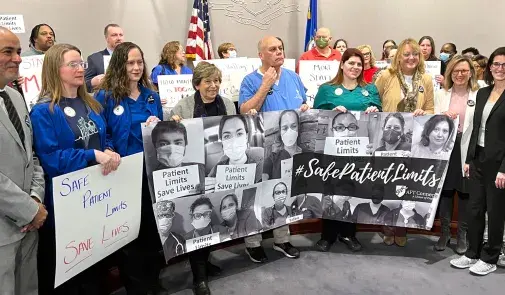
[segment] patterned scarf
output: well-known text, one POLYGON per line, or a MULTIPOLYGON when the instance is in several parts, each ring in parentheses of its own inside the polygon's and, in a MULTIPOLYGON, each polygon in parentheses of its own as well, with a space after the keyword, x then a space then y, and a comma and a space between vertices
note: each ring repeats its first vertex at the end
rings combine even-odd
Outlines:
POLYGON ((399 80, 401 89, 404 95, 404 99, 399 102, 397 106, 397 112, 414 112, 416 109, 417 101, 422 75, 417 69, 413 77, 412 84, 412 88, 406 83, 404 75, 399 71, 397 71, 397 77, 399 80))

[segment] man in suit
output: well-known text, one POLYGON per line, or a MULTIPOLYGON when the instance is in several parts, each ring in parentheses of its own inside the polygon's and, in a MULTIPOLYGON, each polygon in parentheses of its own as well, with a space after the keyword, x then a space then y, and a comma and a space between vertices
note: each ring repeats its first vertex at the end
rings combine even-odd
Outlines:
POLYGON ((37 158, 32 153, 32 133, 30 121, 25 103, 20 93, 6 85, 18 77, 21 50, 19 38, 4 27, 0 27, 0 172, 0 293, 5 294, 28 295, 38 295, 37 264, 36 256, 38 236, 36 231, 43 223, 47 216, 47 212, 42 204, 44 193, 44 182, 43 171, 37 158))
POLYGON ((88 66, 85 72, 85 79, 88 92, 92 92, 93 88, 99 85, 104 76, 105 71, 103 57, 112 54, 117 45, 121 44, 124 40, 124 36, 122 28, 116 24, 108 24, 104 30, 104 34, 107 45, 106 49, 94 53, 87 58, 88 66))

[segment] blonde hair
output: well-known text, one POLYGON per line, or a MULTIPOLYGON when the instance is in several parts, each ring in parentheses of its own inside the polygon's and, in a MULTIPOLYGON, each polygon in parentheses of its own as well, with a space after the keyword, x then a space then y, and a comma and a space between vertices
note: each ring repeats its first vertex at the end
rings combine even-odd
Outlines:
POLYGON ((366 48, 367 49, 370 51, 370 68, 375 67, 376 58, 375 57, 372 49, 370 45, 365 44, 357 47, 357 49, 361 51, 366 48))
POLYGON ((477 82, 476 76, 476 72, 471 59, 465 56, 461 55, 455 55, 448 64, 444 76, 445 80, 443 86, 446 91, 453 87, 452 73, 453 73, 455 67, 460 63, 465 62, 469 65, 470 71, 471 76, 468 82, 468 87, 473 91, 479 90, 479 86, 477 82))
POLYGON ((402 41, 398 46, 397 53, 394 58, 389 68, 390 73, 395 74, 399 72, 401 73, 400 62, 403 57, 403 53, 407 44, 411 47, 414 53, 419 53, 419 63, 416 70, 421 74, 425 74, 425 64, 424 57, 422 56, 420 47, 417 41, 411 38, 409 38, 402 41))
POLYGON ((160 56, 159 64, 165 64, 169 65, 172 69, 174 69, 178 66, 177 61, 175 56, 176 54, 182 46, 180 42, 178 41, 171 41, 167 43, 166 43, 163 48, 161 53, 160 56))
POLYGON ((194 68, 192 81, 193 87, 197 91, 196 86, 200 85, 200 84, 202 80, 210 77, 217 74, 218 76, 219 82, 222 82, 222 74, 220 70, 213 64, 203 61, 198 63, 198 65, 194 68))
MULTIPOLYGON (((64 59, 64 54, 71 51, 77 51, 81 56, 81 51, 75 46, 68 44, 54 44, 45 54, 42 69, 42 85, 39 97, 39 101, 46 98, 51 99, 49 110, 54 113, 54 105, 59 104, 63 91, 63 84, 60 75, 60 69, 63 65, 64 59)), ((86 86, 83 79, 83 84, 78 87, 77 92, 78 97, 82 99, 86 105, 92 109, 96 113, 100 113, 102 109, 100 103, 93 98, 87 91, 86 86)))

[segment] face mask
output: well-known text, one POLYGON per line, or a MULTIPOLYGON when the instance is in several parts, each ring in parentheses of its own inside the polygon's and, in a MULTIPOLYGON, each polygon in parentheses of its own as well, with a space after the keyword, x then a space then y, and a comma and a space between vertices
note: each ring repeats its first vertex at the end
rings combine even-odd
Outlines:
POLYGON ((245 157, 245 153, 247 149, 247 136, 241 136, 243 137, 233 138, 228 140, 222 141, 223 145, 223 149, 224 153, 229 159, 233 161, 237 161, 245 157))
POLYGON ((185 150, 185 146, 173 145, 166 145, 161 147, 157 148, 157 158, 160 163, 166 166, 171 167, 176 167, 180 165, 181 164, 184 157, 185 150))
POLYGON ((321 38, 317 38, 315 42, 317 47, 321 49, 322 49, 328 46, 329 42, 329 40, 327 39, 321 38))
POLYGON ((284 195, 285 196, 280 196, 275 198, 275 204, 280 207, 280 206, 284 205, 285 199, 286 201, 286 196, 284 195))
POLYGON ((288 129, 281 137, 283 142, 285 146, 292 146, 296 143, 298 135, 298 133, 290 128, 288 128, 288 129))
POLYGON ((440 53, 440 60, 444 62, 445 62, 449 59, 450 55, 450 54, 443 52, 444 53, 440 53))
POLYGON ((404 201, 402 204, 402 208, 405 210, 411 211, 412 210, 415 208, 415 202, 411 201, 404 201))
POLYGON ((206 218, 202 217, 203 218, 193 220, 192 223, 191 223, 194 228, 198 230, 202 229, 206 227, 210 224, 211 220, 210 218, 206 218))
POLYGON ((377 204, 376 205, 381 203, 383 200, 382 198, 378 197, 376 197, 372 196, 372 200, 371 198, 373 204, 377 204))
POLYGON ((236 215, 236 208, 234 207, 230 207, 232 208, 225 209, 221 211, 221 214, 223 219, 228 221, 233 219, 236 215))
POLYGON ((230 58, 236 58, 237 56, 237 52, 234 50, 230 50, 228 51, 229 57, 230 58))
POLYGON ((383 140, 388 143, 391 144, 393 144, 399 141, 401 137, 401 132, 391 129, 387 129, 389 130, 384 130, 383 135, 383 140))
POLYGON ((169 233, 172 225, 172 219, 170 218, 160 218, 162 219, 158 219, 158 223, 160 232, 164 234, 169 233))

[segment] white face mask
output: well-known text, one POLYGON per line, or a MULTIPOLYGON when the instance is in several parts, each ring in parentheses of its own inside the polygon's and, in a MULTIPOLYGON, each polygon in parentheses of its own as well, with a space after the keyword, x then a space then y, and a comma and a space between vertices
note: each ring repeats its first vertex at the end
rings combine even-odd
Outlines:
POLYGON ((288 128, 288 129, 285 133, 281 135, 282 140, 285 146, 292 146, 296 144, 298 133, 290 128, 288 128))
POLYGON ((230 50, 228 51, 229 57, 230 58, 236 58, 237 56, 237 52, 234 50, 230 50))
POLYGON ((175 145, 166 145, 157 148, 157 160, 162 164, 169 167, 178 167, 182 162, 184 157, 185 151, 185 146, 175 145))
POLYGON ((166 234, 165 235, 169 233, 172 226, 172 218, 159 218, 158 221, 159 230, 162 234, 166 234))
POLYGON ((228 208, 221 211, 222 218, 227 221, 229 221, 233 219, 236 215, 236 208, 234 207, 230 207, 232 208, 228 208))
POLYGON ((410 211, 414 209, 415 207, 415 202, 413 201, 403 201, 402 204, 402 208, 405 210, 410 211))
POLYGON ((234 161, 238 161, 245 157, 246 157, 245 153, 247 149, 247 136, 242 136, 240 137, 232 138, 228 140, 222 141, 224 154, 231 160, 234 161))
POLYGON ((198 230, 202 229, 208 226, 211 221, 210 217, 208 218, 203 217, 199 219, 194 219, 191 224, 192 224, 193 227, 198 230))

